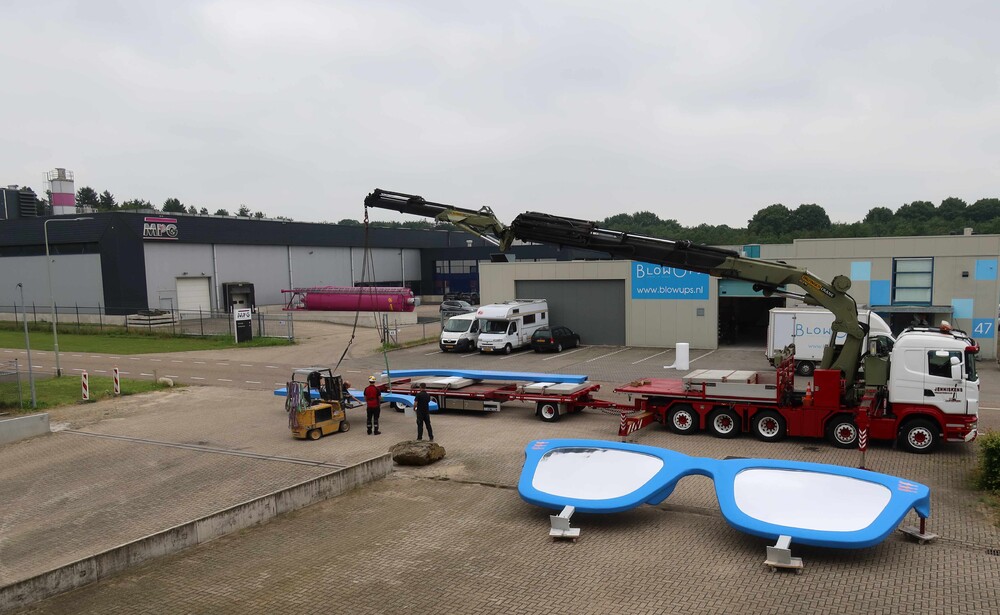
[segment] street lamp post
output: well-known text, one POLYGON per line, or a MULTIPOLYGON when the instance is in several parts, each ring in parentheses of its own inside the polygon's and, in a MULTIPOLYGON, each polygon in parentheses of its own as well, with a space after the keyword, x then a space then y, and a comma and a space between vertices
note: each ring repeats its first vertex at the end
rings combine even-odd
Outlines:
POLYGON ((47 230, 47 225, 51 222, 66 222, 88 220, 93 219, 89 217, 79 217, 70 219, 56 218, 51 218, 46 220, 43 224, 43 228, 45 243, 47 272, 51 311, 50 316, 52 324, 54 351, 56 367, 56 376, 61 378, 61 371, 59 355, 56 320, 55 305, 52 282, 51 263, 47 230))
POLYGON ((28 331, 26 307, 23 290, 23 284, 18 282, 17 287, 20 291, 22 303, 22 315, 27 355, 27 361, 32 407, 33 409, 37 407, 35 385, 33 377, 32 364, 30 350, 30 341, 28 331))

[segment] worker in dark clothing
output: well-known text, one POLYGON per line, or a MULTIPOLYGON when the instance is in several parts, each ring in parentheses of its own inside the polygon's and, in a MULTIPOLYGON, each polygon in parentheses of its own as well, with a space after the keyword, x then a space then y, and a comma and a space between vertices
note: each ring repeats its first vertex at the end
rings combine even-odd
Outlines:
POLYGON ((417 429, 417 440, 423 440, 423 428, 426 423, 428 436, 430 441, 434 440, 433 432, 430 421, 429 412, 429 408, 431 397, 427 392, 425 383, 420 383, 418 392, 414 398, 414 403, 416 415, 417 429))
POLYGON ((364 390, 364 395, 366 403, 366 425, 368 435, 380 435, 379 426, 379 422, 381 398, 381 392, 375 384, 376 380, 375 376, 369 376, 369 384, 364 390))

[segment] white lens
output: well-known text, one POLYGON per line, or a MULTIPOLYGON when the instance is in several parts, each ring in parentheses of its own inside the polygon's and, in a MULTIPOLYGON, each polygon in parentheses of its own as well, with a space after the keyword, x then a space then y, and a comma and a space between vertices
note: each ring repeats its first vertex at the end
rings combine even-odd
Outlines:
POLYGON ((541 492, 554 496, 586 500, 606 500, 628 495, 646 484, 664 465, 663 460, 657 457, 641 453, 609 449, 589 448, 563 448, 548 452, 539 460, 532 478, 532 487, 541 492))
POLYGON ((826 531, 856 531, 868 527, 885 508, 891 498, 891 491, 883 485, 854 478, 808 471, 750 468, 737 473, 734 483, 735 503, 742 512, 759 521, 793 528, 826 531))

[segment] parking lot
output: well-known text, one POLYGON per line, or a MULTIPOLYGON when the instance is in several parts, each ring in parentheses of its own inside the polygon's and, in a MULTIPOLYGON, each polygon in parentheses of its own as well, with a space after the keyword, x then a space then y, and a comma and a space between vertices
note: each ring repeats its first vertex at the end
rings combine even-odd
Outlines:
MULTIPOLYGON (((548 538, 548 512, 524 503, 515 492, 525 445, 532 440, 558 437, 616 439, 618 417, 593 410, 543 424, 528 405, 510 404, 498 413, 441 413, 433 416, 435 436, 448 453, 443 461, 423 468, 398 467, 388 479, 26 608, 29 613, 403 613, 431 611, 446 613, 842 613, 847 612, 986 613, 1000 610, 995 580, 1000 572, 1000 533, 967 481, 975 463, 975 446, 948 444, 931 456, 909 455, 882 443, 869 448, 868 467, 928 484, 933 496, 929 529, 941 537, 923 547, 898 534, 867 550, 838 550, 792 546, 807 565, 804 575, 774 574, 763 564, 766 541, 730 530, 720 515, 710 480, 687 477, 665 503, 614 515, 575 515, 572 523, 584 532, 578 543, 554 542, 548 538)), ((194 386, 156 395, 110 401, 53 412, 54 434, 0 448, 0 496, 3 500, 0 580, 5 584, 319 474, 385 452, 393 443, 413 437, 415 424, 402 414, 383 409, 382 437, 364 435, 362 411, 348 411, 355 429, 314 442, 291 439, 280 399, 262 386, 194 386)), ((674 361, 673 349, 585 347, 556 354, 515 353, 507 356, 441 353, 432 344, 389 353, 389 368, 452 367, 587 374, 610 397, 613 386, 644 376, 679 375, 662 367, 674 361)), ((680 437, 654 425, 637 434, 638 442, 705 457, 770 457, 856 466, 859 453, 837 449, 820 440, 792 439, 769 445, 752 439, 718 440, 704 434, 680 437)), ((712 352, 691 349, 692 368, 769 369, 760 348, 727 348, 712 352)), ((268 363, 276 373, 309 364, 332 365, 338 355, 329 345, 306 343, 268 363)), ((993 364, 983 364, 983 428, 1000 428, 1000 373, 993 364)), ((202 361, 231 362, 235 370, 252 370, 264 348, 249 353, 187 353, 202 361)), ((358 354, 347 360, 340 371, 361 376, 386 369, 383 356, 358 354)))

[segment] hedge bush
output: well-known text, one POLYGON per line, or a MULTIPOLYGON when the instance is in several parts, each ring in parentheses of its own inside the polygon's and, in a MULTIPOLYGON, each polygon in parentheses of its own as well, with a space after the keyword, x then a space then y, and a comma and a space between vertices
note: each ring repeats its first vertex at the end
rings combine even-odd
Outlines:
POLYGON ((979 470, 977 474, 977 487, 982 490, 995 491, 1000 491, 1000 432, 989 431, 979 435, 979 470))

